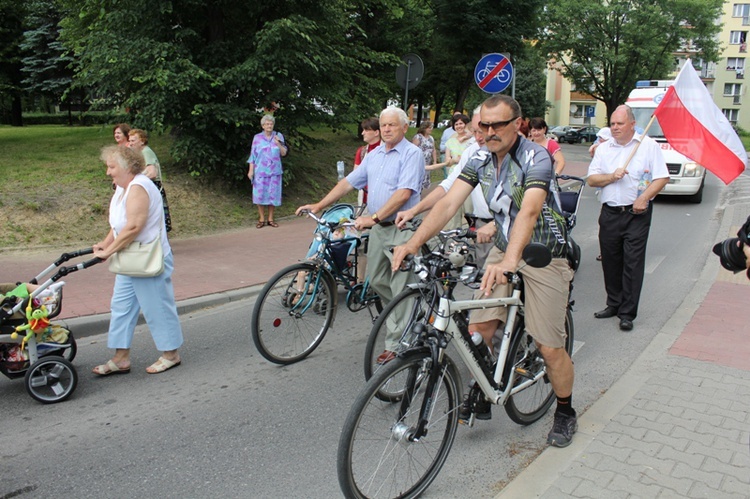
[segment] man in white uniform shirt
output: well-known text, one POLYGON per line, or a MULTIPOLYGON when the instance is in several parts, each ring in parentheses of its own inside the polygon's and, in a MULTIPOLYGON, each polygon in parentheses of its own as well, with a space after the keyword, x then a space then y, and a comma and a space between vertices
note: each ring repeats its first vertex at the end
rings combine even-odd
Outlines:
POLYGON ((633 322, 637 315, 639 299, 644 278, 646 249, 653 208, 651 201, 669 181, 669 174, 659 144, 648 136, 636 134, 633 111, 628 105, 620 105, 610 117, 611 139, 598 146, 588 170, 588 185, 601 188, 600 200, 602 207, 599 219, 599 238, 606 294, 606 308, 594 314, 596 318, 601 319, 617 316, 620 320, 619 326, 622 331, 633 330, 633 322), (645 172, 651 176, 650 184, 642 191, 638 189, 645 172))

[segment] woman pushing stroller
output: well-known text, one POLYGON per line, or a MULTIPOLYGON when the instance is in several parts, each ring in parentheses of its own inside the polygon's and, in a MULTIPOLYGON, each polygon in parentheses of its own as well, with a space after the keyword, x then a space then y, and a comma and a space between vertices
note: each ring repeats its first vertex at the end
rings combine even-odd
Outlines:
POLYGON ((101 158, 106 164, 106 173, 117 186, 110 203, 109 215, 110 231, 103 240, 93 245, 94 256, 106 260, 135 241, 149 243, 160 237, 164 258, 164 269, 161 274, 151 277, 134 277, 118 274, 115 281, 111 304, 111 317, 108 334, 108 346, 116 351, 111 360, 94 368, 93 372, 101 376, 129 373, 131 368, 130 348, 141 308, 157 349, 163 352, 157 361, 145 370, 149 373, 159 373, 179 365, 181 361, 178 350, 184 341, 177 311, 171 277, 173 270, 173 256, 166 232, 162 199, 159 190, 144 173, 145 163, 143 155, 138 150, 115 146, 109 146, 102 149, 101 158))

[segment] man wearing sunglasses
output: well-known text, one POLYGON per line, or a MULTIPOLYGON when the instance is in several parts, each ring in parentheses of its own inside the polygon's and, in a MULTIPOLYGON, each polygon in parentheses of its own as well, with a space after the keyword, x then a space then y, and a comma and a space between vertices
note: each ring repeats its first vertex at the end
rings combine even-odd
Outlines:
POLYGON ((669 174, 659 144, 648 136, 636 133, 634 113, 628 105, 621 105, 610 116, 611 139, 601 144, 596 150, 588 171, 588 185, 601 188, 599 199, 602 204, 599 220, 599 238, 606 295, 606 308, 594 314, 596 318, 603 319, 618 316, 621 331, 631 331, 636 317, 645 269, 646 248, 653 210, 651 201, 669 181, 669 174), (643 189, 644 172, 653 178, 647 188, 643 189))
MULTIPOLYGON (((522 249, 531 242, 542 243, 549 248, 553 256, 552 263, 541 269, 526 267, 521 270, 525 283, 526 328, 537 344, 546 364, 548 377, 557 398, 554 423, 547 440, 550 445, 564 447, 570 444, 577 427, 577 419, 571 403, 574 374, 573 364, 565 348, 565 317, 568 304, 569 286, 573 273, 566 259, 567 235, 551 157, 545 148, 518 135, 522 115, 520 107, 514 99, 504 95, 489 97, 481 106, 479 126, 484 136, 486 149, 480 149, 469 159, 458 179, 425 219, 415 234, 405 245, 395 248, 392 268, 396 270, 407 254, 416 254, 421 245, 441 229, 477 185, 481 187, 497 227, 494 244, 485 263, 485 273, 476 298, 507 296, 509 291, 504 271, 516 272, 521 264, 522 249)), ((472 311, 469 329, 480 333, 491 350, 494 333, 507 318, 504 306, 490 309, 472 311)), ((459 417, 463 419, 474 413, 477 419, 491 419, 490 403, 485 401, 480 407, 465 403, 459 417)))

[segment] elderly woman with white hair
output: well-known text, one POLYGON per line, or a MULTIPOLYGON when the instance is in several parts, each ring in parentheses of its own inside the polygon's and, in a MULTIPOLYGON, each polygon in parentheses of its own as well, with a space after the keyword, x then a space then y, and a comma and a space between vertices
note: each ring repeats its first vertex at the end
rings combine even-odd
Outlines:
POLYGON ((116 351, 111 360, 94 368, 93 373, 101 376, 129 373, 131 368, 130 349, 139 314, 142 310, 156 347, 163 353, 156 362, 146 369, 149 374, 160 373, 179 365, 181 361, 178 351, 183 342, 183 336, 179 320, 171 277, 173 270, 173 257, 170 245, 166 234, 162 198, 156 185, 143 173, 146 165, 142 153, 136 149, 114 146, 102 149, 101 158, 106 164, 106 173, 117 186, 110 203, 109 215, 110 231, 103 240, 93 245, 94 256, 106 260, 127 247, 133 242, 150 243, 159 238, 164 259, 161 274, 147 277, 136 277, 117 273, 111 301, 111 316, 108 334, 108 346, 116 351))
POLYGON ((252 144, 251 153, 248 159, 248 178, 253 182, 253 203, 258 206, 259 220, 256 227, 261 228, 267 225, 274 228, 279 226, 274 220, 274 208, 281 205, 282 177, 283 172, 281 158, 287 155, 288 147, 282 134, 274 131, 275 120, 272 115, 268 114, 262 117, 261 122, 262 132, 255 135, 252 144), (266 218, 266 206, 268 210, 268 218, 266 218))

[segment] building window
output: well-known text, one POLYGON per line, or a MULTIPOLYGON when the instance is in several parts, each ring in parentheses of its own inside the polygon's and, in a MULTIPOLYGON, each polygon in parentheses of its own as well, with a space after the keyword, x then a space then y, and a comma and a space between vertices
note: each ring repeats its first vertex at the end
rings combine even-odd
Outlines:
POLYGON ((730 57, 731 58, 727 58, 727 70, 744 70, 744 58, 740 58, 730 57))
POLYGON ((745 18, 750 16, 750 4, 733 4, 733 17, 740 17, 745 18))
POLYGON ((746 41, 747 31, 730 31, 730 45, 739 45, 739 51, 744 54, 747 50, 747 45, 746 41))
POLYGON ((744 58, 735 58, 729 57, 731 58, 727 58, 727 71, 736 71, 736 77, 740 79, 744 78, 744 58))
POLYGON ((725 116, 732 125, 736 125, 737 124, 739 111, 738 109, 723 109, 722 111, 725 116))
POLYGON ((724 85, 724 96, 730 96, 741 95, 742 85, 742 84, 741 84, 728 83, 724 85))

